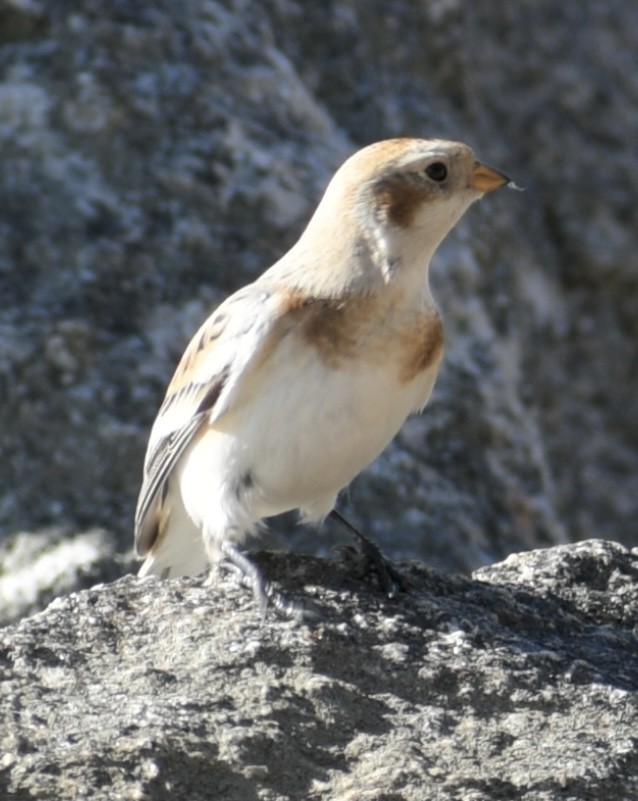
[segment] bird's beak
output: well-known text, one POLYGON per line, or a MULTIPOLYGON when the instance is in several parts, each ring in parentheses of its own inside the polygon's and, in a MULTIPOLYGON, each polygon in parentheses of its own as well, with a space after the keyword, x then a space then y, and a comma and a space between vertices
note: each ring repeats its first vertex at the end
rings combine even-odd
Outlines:
POLYGON ((471 187, 478 192, 485 193, 493 191, 511 182, 508 176, 480 162, 476 162, 474 168, 470 182, 471 187))

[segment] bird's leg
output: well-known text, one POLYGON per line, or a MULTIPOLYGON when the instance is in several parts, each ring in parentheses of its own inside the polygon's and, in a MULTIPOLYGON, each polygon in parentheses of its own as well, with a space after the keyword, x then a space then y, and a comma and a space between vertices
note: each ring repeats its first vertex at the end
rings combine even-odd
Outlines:
POLYGON ((234 569, 238 572, 242 579, 244 584, 252 590, 255 601, 261 612, 262 620, 265 616, 268 604, 269 596, 269 587, 258 568, 243 554, 235 547, 231 540, 225 538, 221 543, 221 550, 227 560, 234 569))
POLYGON ((328 514, 351 533, 359 542, 362 555, 377 576, 383 592, 389 597, 394 597, 398 589, 404 592, 407 588, 404 577, 386 560, 378 546, 357 529, 343 514, 335 508, 328 514))
POLYGON ((276 591, 263 577, 258 567, 247 557, 237 549, 231 540, 225 539, 221 544, 221 550, 224 555, 227 564, 240 575, 242 582, 252 590, 254 599, 260 611, 262 624, 264 622, 269 604, 281 615, 297 623, 314 621, 319 617, 316 612, 292 601, 276 591))

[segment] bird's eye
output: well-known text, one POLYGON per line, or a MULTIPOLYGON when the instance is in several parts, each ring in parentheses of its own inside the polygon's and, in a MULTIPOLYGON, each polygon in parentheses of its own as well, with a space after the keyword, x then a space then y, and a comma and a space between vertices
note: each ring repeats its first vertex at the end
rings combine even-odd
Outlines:
POLYGON ((425 172, 427 176, 436 182, 442 182, 447 178, 448 172, 446 165, 441 162, 433 162, 426 167, 425 172))

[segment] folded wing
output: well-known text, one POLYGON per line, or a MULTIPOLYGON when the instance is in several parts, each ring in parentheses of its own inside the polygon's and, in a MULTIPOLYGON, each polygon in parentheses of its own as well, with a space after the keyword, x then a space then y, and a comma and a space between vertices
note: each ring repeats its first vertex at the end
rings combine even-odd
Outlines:
POLYGON ((253 284, 234 294, 217 309, 201 327, 189 344, 177 368, 152 429, 145 459, 143 484, 139 496, 135 520, 135 549, 138 556, 144 557, 152 547, 159 533, 164 516, 163 505, 170 476, 180 458, 203 423, 213 424, 218 421, 240 401, 242 389, 252 370, 260 364, 272 347, 281 314, 281 305, 275 293, 253 284))

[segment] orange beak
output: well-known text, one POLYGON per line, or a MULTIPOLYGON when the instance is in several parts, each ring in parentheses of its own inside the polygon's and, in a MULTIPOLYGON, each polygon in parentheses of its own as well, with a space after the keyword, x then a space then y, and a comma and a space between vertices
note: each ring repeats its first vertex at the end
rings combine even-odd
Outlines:
POLYGON ((487 193, 495 190, 510 183, 510 178, 498 171, 490 167, 476 161, 470 183, 471 187, 477 191, 483 193, 487 193))

